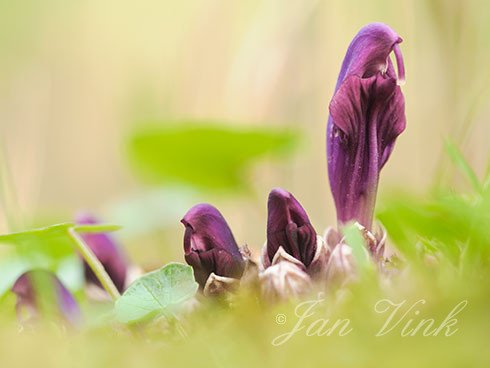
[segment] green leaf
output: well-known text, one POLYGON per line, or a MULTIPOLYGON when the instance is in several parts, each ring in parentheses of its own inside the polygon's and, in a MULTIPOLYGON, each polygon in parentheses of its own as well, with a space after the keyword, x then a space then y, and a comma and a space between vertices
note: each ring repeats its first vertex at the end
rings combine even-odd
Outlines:
POLYGON ((57 261, 65 257, 74 253, 74 250, 70 239, 67 234, 68 229, 75 225, 71 223, 62 223, 46 227, 7 234, 0 235, 0 243, 5 243, 15 245, 18 254, 29 258, 30 263, 54 271, 58 264, 57 261))
POLYGON ((291 152, 297 141, 298 133, 255 127, 242 127, 218 126, 214 124, 190 122, 181 122, 147 126, 139 129, 131 134, 128 141, 128 151, 130 160, 137 172, 144 178, 158 184, 184 183, 196 187, 208 189, 222 188, 243 189, 248 186, 247 177, 247 169, 256 161, 269 155, 283 155, 291 152))
POLYGON ((158 270, 144 275, 131 284, 121 297, 115 302, 115 311, 116 317, 119 321, 127 323, 135 322, 170 311, 173 308, 179 305, 186 300, 194 296, 198 288, 198 284, 195 282, 192 267, 177 263, 171 263, 158 270))

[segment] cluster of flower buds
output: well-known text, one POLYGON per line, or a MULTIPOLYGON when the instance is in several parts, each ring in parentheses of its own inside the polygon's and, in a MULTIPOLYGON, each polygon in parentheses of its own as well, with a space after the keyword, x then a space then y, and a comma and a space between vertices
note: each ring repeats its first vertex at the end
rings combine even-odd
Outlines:
MULTIPOLYGON (((193 268, 195 278, 205 296, 221 295, 245 284, 256 284, 265 300, 285 300, 308 292, 315 282, 326 286, 344 284, 357 276, 353 253, 342 235, 343 226, 355 222, 365 242, 367 257, 382 268, 385 261, 386 232, 379 226, 376 232, 372 232, 373 215, 380 172, 390 156, 397 138, 405 128, 404 101, 400 86, 404 81, 404 65, 399 45, 403 40, 388 26, 381 23, 373 23, 361 29, 349 45, 329 108, 330 113, 327 126, 327 156, 329 181, 337 212, 337 229, 328 228, 324 237, 318 236, 304 209, 292 194, 280 188, 270 191, 268 203, 267 238, 259 261, 255 263, 247 246, 239 248, 225 219, 216 208, 208 204, 199 204, 190 209, 181 221, 185 227, 184 242, 185 261, 193 268), (396 59, 398 74, 390 58, 392 51, 396 59)), ((11 290, 17 295, 17 313, 22 321, 27 311, 31 319, 36 319, 40 309, 36 283, 38 279, 51 286, 56 314, 69 323, 76 324, 80 317, 80 311, 74 298, 54 274, 44 271, 33 271, 21 275, 11 290)), ((134 267, 129 265, 121 249, 109 234, 83 234, 82 238, 101 263, 119 291, 123 291, 131 281, 134 267)), ((88 265, 84 262, 86 283, 101 290, 99 281, 88 265)), ((83 214, 75 221, 79 224, 94 224, 99 222, 92 216, 83 214)))
MULTIPOLYGON (((404 66, 399 44, 403 40, 388 26, 381 23, 373 23, 361 29, 349 45, 329 108, 330 112, 327 127, 327 157, 330 186, 337 211, 337 229, 328 228, 324 237, 319 236, 312 225, 304 209, 292 194, 280 188, 272 189, 268 201, 267 240, 262 250, 257 279, 264 299, 283 300, 298 296, 309 291, 316 280, 326 285, 341 285, 357 277, 356 267, 352 251, 342 235, 343 228, 351 223, 356 225, 366 245, 366 257, 381 268, 385 262, 384 255, 386 233, 380 225, 374 234, 371 229, 380 171, 387 161, 394 147, 395 141, 405 128, 404 100, 400 87, 404 82, 404 66), (395 56, 398 70, 397 74, 390 58, 392 51, 395 56)), ((194 207, 187 213, 182 221, 186 228, 184 238, 185 260, 194 268, 195 276, 205 295, 220 293, 232 289, 240 284, 240 278, 253 262, 250 255, 240 251, 225 220, 217 209, 207 204, 201 204, 194 207)))

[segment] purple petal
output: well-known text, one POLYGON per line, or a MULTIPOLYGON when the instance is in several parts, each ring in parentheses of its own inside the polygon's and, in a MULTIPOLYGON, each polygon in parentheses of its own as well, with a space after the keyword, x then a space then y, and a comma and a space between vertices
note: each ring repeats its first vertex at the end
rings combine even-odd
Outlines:
POLYGON ((78 304, 72 295, 52 272, 42 270, 33 270, 25 273, 20 276, 12 287, 12 292, 17 295, 17 300, 16 307, 18 318, 20 322, 26 322, 23 311, 26 310, 32 319, 38 318, 41 313, 39 303, 40 298, 44 298, 49 301, 49 298, 54 296, 54 300, 52 300, 52 305, 56 306, 58 315, 74 326, 80 323, 81 317, 81 313, 78 304), (35 286, 36 283, 42 283, 43 286, 52 287, 52 290, 43 289, 43 294, 38 293, 35 286))
POLYGON ((267 243, 267 253, 271 263, 280 245, 291 255, 300 261, 308 268, 315 255, 317 238, 316 233, 310 222, 306 212, 292 194, 280 188, 275 188, 269 193, 268 206, 267 243))
POLYGON ((214 207, 208 204, 198 204, 189 210, 181 221, 185 225, 184 244, 185 258, 187 263, 193 267, 196 280, 203 288, 210 274, 214 273, 219 276, 240 278, 244 269, 244 263, 233 235, 226 221, 218 210, 214 207))
MULTIPOLYGON (((110 235, 101 233, 101 234, 86 233, 81 235, 83 240, 102 264, 114 283, 116 287, 120 292, 124 291, 127 273, 127 262, 120 247, 110 235)), ((86 280, 101 287, 99 280, 85 261, 84 262, 84 267, 86 280)), ((76 222, 78 224, 94 224, 101 223, 95 217, 87 214, 84 214, 77 217, 76 222)))
POLYGON ((203 287, 204 287, 211 272, 215 273, 216 275, 234 278, 240 278, 243 272, 243 264, 239 261, 237 262, 235 257, 226 250, 218 248, 216 248, 202 252, 197 250, 191 252, 185 255, 186 262, 193 267, 196 281, 203 287))
POLYGON ((405 129, 404 100, 399 84, 404 78, 404 67, 399 44, 402 40, 389 26, 379 23, 373 23, 361 29, 349 46, 339 77, 334 95, 330 104, 330 113, 327 129, 327 151, 330 186, 336 204, 338 221, 342 224, 355 219, 368 229, 371 228, 373 214, 380 171, 388 159, 393 149, 396 138, 405 129), (389 55, 394 50, 398 68, 398 79, 389 55))

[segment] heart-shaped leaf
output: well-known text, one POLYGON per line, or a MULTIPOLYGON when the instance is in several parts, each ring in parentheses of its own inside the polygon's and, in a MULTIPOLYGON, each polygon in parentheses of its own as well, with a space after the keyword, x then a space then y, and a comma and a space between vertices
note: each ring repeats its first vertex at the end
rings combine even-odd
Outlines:
POLYGON ((192 267, 177 263, 171 263, 160 269, 142 276, 132 283, 120 298, 115 302, 115 311, 116 317, 120 322, 130 323, 139 321, 157 315, 162 314, 179 305, 186 300, 194 296, 198 288, 198 284, 195 282, 192 267))

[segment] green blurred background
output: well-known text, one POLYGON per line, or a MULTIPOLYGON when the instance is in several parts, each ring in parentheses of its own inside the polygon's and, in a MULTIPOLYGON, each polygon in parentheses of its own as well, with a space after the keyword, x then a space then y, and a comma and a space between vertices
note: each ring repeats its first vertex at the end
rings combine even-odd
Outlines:
POLYGON ((239 243, 258 249, 265 239, 267 193, 276 185, 291 191, 305 207, 318 231, 335 224, 335 213, 326 175, 325 130, 329 103, 344 54, 351 39, 362 26, 377 20, 388 24, 405 39, 401 46, 407 70, 407 84, 402 88, 406 99, 407 126, 382 174, 379 192, 381 197, 395 186, 422 193, 441 182, 459 183, 443 152, 443 139, 452 138, 481 178, 487 166, 490 110, 490 4, 484 0, 379 1, 236 0, 176 1, 147 0, 132 1, 0 0, 0 112, 4 205, 0 214, 0 233, 70 220, 79 209, 90 209, 109 221, 125 227, 119 234, 135 260, 149 270, 171 260, 182 261, 181 248, 182 227, 178 222, 192 204, 205 201, 216 205, 228 220, 239 243), (182 131, 176 140, 168 137, 153 144, 164 149, 156 163, 168 162, 170 166, 158 167, 162 175, 149 177, 142 162, 153 152, 133 154, 138 137, 164 134, 168 127, 182 131), (241 145, 239 134, 221 152, 216 144, 203 145, 211 156, 203 157, 203 146, 199 146, 200 129, 212 129, 216 126, 249 134, 241 145), (260 143, 249 135, 273 132, 260 143), (213 183, 214 173, 231 172, 219 180, 213 183), (255 144, 263 145, 244 153, 239 151, 255 144))

